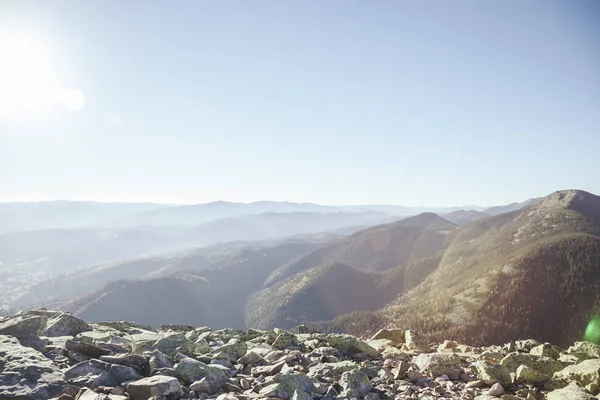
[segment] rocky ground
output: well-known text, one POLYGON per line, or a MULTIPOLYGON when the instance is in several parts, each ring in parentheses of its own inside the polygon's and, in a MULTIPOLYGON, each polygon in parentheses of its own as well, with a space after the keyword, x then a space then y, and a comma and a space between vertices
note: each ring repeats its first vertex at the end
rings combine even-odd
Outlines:
POLYGON ((600 388, 600 346, 587 342, 578 342, 566 350, 552 345, 525 340, 498 346, 476 348, 447 341, 433 348, 412 331, 382 330, 369 340, 362 340, 350 335, 311 333, 301 326, 296 334, 282 330, 266 331, 199 328, 169 325, 156 330, 130 322, 112 322, 89 324, 69 314, 43 310, 35 310, 0 319, 0 399, 120 400, 173 399, 213 399, 223 400, 282 399, 305 400, 312 398, 327 400, 332 399, 536 399, 564 400, 597 399, 600 388))

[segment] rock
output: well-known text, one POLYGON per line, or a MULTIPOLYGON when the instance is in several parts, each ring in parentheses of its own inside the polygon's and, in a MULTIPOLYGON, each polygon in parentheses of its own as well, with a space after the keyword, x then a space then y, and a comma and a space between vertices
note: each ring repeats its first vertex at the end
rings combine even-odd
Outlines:
POLYGON ((246 365, 257 363, 263 360, 263 357, 257 352, 253 350, 249 350, 246 354, 238 359, 237 362, 241 364, 246 365))
POLYGON ((581 362, 581 363, 569 366, 560 371, 559 371, 554 374, 554 378, 577 382, 581 386, 585 387, 593 393, 591 394, 597 394, 600 388, 600 359, 589 359, 581 362))
POLYGON ((351 361, 341 361, 334 363, 320 363, 316 365, 310 367, 307 376, 312 377, 328 377, 341 376, 342 373, 353 370, 359 368, 359 365, 351 361))
POLYGON ((370 346, 366 343, 360 340, 353 336, 345 334, 331 334, 326 337, 327 343, 331 346, 335 348, 344 354, 354 354, 363 353, 368 356, 373 357, 379 357, 379 352, 370 346))
POLYGON ((47 318, 48 317, 42 316, 17 315, 8 317, 0 321, 0 335, 13 336, 17 338, 23 338, 33 336, 41 336, 46 326, 47 318))
POLYGON ((598 399, 572 381, 567 387, 560 389, 554 390, 548 393, 547 398, 549 400, 594 400, 598 399))
POLYGON ((372 390, 373 388, 370 381, 368 376, 360 370, 356 369, 357 370, 348 371, 343 373, 340 380, 340 386, 345 390, 352 389, 357 391, 360 395, 364 395, 372 390))
POLYGON ((458 348, 459 344, 457 342, 450 340, 446 340, 441 344, 439 345, 437 350, 438 352, 442 352, 453 351, 458 348))
POLYGON ((496 383, 492 385, 488 392, 488 395, 497 397, 501 396, 506 393, 505 392, 504 388, 498 383, 496 383))
POLYGON ((125 396, 121 395, 113 394, 109 394, 97 393, 92 390, 85 388, 77 395, 76 399, 79 400, 128 400, 129 398, 125 396))
POLYGON ((49 337, 66 336, 75 336, 79 333, 92 330, 91 326, 84 321, 67 313, 61 313, 55 317, 48 320, 44 334, 44 335, 49 337))
POLYGON ((147 366, 149 375, 154 375, 155 371, 162 368, 172 368, 174 364, 172 360, 167 356, 158 350, 155 349, 149 352, 145 352, 144 356, 149 358, 147 366))
POLYGON ((222 379, 221 375, 211 374, 207 374, 206 376, 195 382, 190 385, 190 389, 197 393, 203 393, 211 395, 216 393, 226 382, 226 379, 222 379))
POLYGON ((542 383, 548 381, 551 377, 525 365, 522 365, 517 368, 516 372, 515 381, 521 383, 530 383, 537 384, 542 383))
POLYGON ((591 342, 585 341, 575 342, 573 346, 570 347, 567 351, 567 353, 576 356, 580 359, 585 360, 583 359, 600 358, 600 345, 591 342))
POLYGON ((292 397, 292 400, 312 400, 312 396, 305 392, 300 390, 296 389, 292 397))
POLYGON ((75 365, 64 372, 65 378, 72 384, 94 388, 100 386, 117 386, 126 381, 131 381, 138 380, 143 378, 137 371, 130 367, 114 364, 107 363, 99 360, 92 359, 87 361, 82 362, 75 365))
POLYGON ((296 390, 307 392, 314 392, 316 388, 312 380, 303 374, 293 374, 277 374, 274 378, 274 383, 262 389, 259 393, 261 396, 276 397, 286 399, 291 399, 293 396, 296 390))
POLYGON ((446 375, 451 379, 457 379, 462 371, 460 365, 460 358, 457 354, 449 353, 430 353, 426 354, 421 354, 413 359, 413 363, 418 366, 421 371, 427 371, 434 377, 446 375))
POLYGON ((19 338, 19 342, 22 346, 29 347, 38 351, 42 353, 44 353, 46 348, 46 344, 45 341, 40 338, 36 336, 31 336, 27 337, 19 338))
POLYGON ((140 355, 134 354, 122 354, 114 356, 101 356, 99 360, 109 363, 123 365, 131 367, 137 370, 141 370, 148 361, 146 357, 140 355))
POLYGON ((170 396, 179 394, 182 390, 179 381, 175 378, 167 376, 154 376, 152 377, 144 378, 134 382, 127 384, 126 389, 127 392, 130 396, 131 400, 145 400, 155 396, 170 396))
POLYGON ((520 365, 525 365, 542 373, 550 376, 556 372, 562 370, 563 366, 559 361, 546 357, 535 356, 535 355, 524 353, 514 352, 508 354, 501 360, 500 364, 506 367, 510 372, 515 373, 517 369, 520 365))
POLYGON ((180 378, 189 383, 194 383, 201 380, 203 378, 209 376, 211 381, 222 381, 223 385, 227 379, 226 373, 221 369, 215 365, 208 365, 192 358, 184 358, 175 366, 175 370, 180 378))
POLYGON ((234 358, 236 360, 241 357, 245 355, 247 350, 247 346, 245 342, 242 342, 235 338, 229 340, 228 344, 222 346, 218 348, 218 351, 224 353, 231 354, 234 358))
POLYGON ((56 396, 64 390, 67 385, 62 373, 50 360, 34 349, 21 346, 16 338, 0 335, 0 399, 19 399, 46 400, 56 396))
POLYGON ((238 400, 238 398, 237 397, 233 395, 228 393, 226 393, 219 395, 217 398, 217 400, 238 400))
POLYGON ((389 347, 393 347, 393 343, 391 340, 387 339, 377 339, 373 340, 367 340, 365 343, 372 347, 380 353, 384 351, 385 349, 389 347))
POLYGON ((499 383, 502 385, 509 385, 511 382, 511 377, 508 369, 504 366, 500 364, 491 363, 486 361, 478 361, 473 365, 475 366, 477 378, 483 381, 488 385, 492 385, 495 383, 499 383))
POLYGON ((67 349, 95 358, 99 358, 102 356, 111 354, 111 351, 99 347, 95 345, 82 342, 75 340, 69 339, 65 342, 65 346, 67 349))
POLYGON ((374 335, 369 339, 372 340, 387 339, 391 341, 395 345, 402 345, 405 341, 405 334, 403 330, 399 329, 381 329, 374 335))
POLYGON ((278 335, 272 345, 272 347, 278 349, 282 350, 291 347, 295 347, 299 345, 297 338, 295 335, 288 332, 283 331, 278 335))
POLYGON ((417 333, 410 330, 405 331, 405 343, 409 350, 418 350, 425 351, 429 350, 429 345, 423 337, 417 333))
POLYGON ((516 350, 523 352, 528 352, 533 348, 542 344, 536 340, 532 339, 527 339, 525 340, 517 340, 515 343, 516 350))
POLYGON ((174 334, 157 340, 151 347, 160 351, 166 355, 173 357, 175 354, 180 353, 190 356, 193 354, 196 347, 195 343, 189 340, 182 334, 174 334))
POLYGON ((530 354, 533 355, 543 357, 548 357, 554 359, 558 359, 560 355, 560 349, 548 343, 547 343, 534 347, 530 350, 530 354))

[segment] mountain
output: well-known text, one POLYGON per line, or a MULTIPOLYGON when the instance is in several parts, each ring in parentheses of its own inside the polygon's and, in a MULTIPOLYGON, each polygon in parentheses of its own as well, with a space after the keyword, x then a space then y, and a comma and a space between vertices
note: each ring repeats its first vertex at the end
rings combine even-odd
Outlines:
POLYGON ((112 319, 127 320, 137 320, 147 325, 156 326, 167 323, 201 324, 216 327, 244 328, 244 308, 248 297, 261 288, 266 277, 278 266, 290 259, 313 248, 316 244, 307 242, 289 242, 267 247, 250 246, 231 251, 212 249, 213 255, 209 252, 173 259, 140 260, 134 263, 86 271, 57 280, 54 286, 45 287, 46 293, 76 285, 84 285, 83 290, 89 289, 90 285, 106 282, 105 286, 66 302, 56 305, 93 321, 112 319), (119 276, 125 276, 136 279, 114 279, 119 276))
POLYGON ((457 210, 446 214, 443 214, 443 218, 457 225, 465 225, 488 217, 492 215, 485 212, 473 210, 457 210))
POLYGON ((446 231, 456 226, 433 213, 425 213, 417 216, 404 219, 393 223, 366 229, 332 243, 323 246, 280 267, 270 275, 264 285, 267 286, 291 277, 296 274, 326 264, 339 263, 366 271, 383 271, 422 258, 431 256, 443 248, 446 237, 446 231))
POLYGON ((300 203, 282 202, 262 201, 250 203, 238 203, 222 201, 195 205, 177 206, 147 211, 115 220, 110 223, 116 226, 164 225, 196 226, 209 221, 245 215, 269 213, 291 213, 295 212, 318 213, 324 213, 341 211, 334 206, 326 206, 309 203, 300 203))
POLYGON ((365 335, 381 327, 408 327, 426 332, 431 339, 445 334, 470 343, 496 343, 521 337, 534 337, 540 340, 564 344, 582 336, 591 317, 600 313, 600 270, 597 265, 600 258, 600 197, 583 191, 567 190, 554 193, 521 209, 482 220, 460 227, 448 234, 445 249, 438 266, 420 285, 400 296, 381 310, 369 314, 341 316, 326 325, 335 330, 358 331, 365 335))
POLYGON ((256 241, 267 240, 295 235, 310 234, 332 231, 354 227, 358 225, 371 226, 390 222, 399 218, 388 214, 369 212, 304 212, 274 213, 273 212, 224 218, 205 223, 187 232, 186 236, 195 245, 199 246, 212 244, 220 242, 243 241, 251 240, 256 241))
POLYGON ((517 202, 506 205, 492 207, 484 209, 483 212, 489 215, 499 215, 505 213, 507 213, 521 209, 539 200, 539 198, 533 198, 519 203, 517 202))
POLYGON ((146 212, 163 208, 169 206, 155 203, 106 203, 73 201, 59 200, 61 201, 26 202, 0 203, 0 233, 28 230, 43 230, 57 228, 76 228, 98 224, 104 221, 122 218, 128 215, 146 212))
POLYGON ((297 273, 286 279, 279 280, 250 296, 245 309, 245 326, 261 329, 268 329, 277 326, 287 329, 312 321, 329 320, 347 313, 363 310, 375 310, 382 307, 402 293, 417 285, 439 265, 439 257, 431 257, 381 272, 367 272, 336 262, 324 264, 297 273))

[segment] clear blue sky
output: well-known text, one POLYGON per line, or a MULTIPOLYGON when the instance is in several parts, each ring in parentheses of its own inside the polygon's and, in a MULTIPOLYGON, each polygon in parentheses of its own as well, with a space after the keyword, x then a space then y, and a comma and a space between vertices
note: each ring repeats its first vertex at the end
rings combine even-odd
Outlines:
POLYGON ((0 34, 9 45, 1 56, 16 59, 0 83, 12 87, 4 92, 5 113, 0 113, 0 201, 57 199, 196 203, 216 200, 249 201, 267 199, 339 204, 379 203, 426 206, 509 203, 567 188, 577 188, 600 193, 600 0, 407 1, 303 0, 241 1, 0 1, 0 34), (33 108, 31 98, 51 86, 72 93, 61 109, 41 95, 33 108), (22 53, 9 46, 25 38, 34 55, 22 53), (11 96, 18 96, 20 111, 10 114, 11 96), (40 54, 38 67, 26 66, 40 54))

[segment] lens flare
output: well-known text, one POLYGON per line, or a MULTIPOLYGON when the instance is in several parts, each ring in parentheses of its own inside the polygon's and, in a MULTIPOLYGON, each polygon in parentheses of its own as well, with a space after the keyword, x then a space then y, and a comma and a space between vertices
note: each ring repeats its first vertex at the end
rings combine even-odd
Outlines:
POLYGON ((585 332, 584 339, 591 342, 595 343, 600 344, 600 316, 593 318, 588 324, 585 332))

